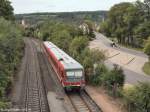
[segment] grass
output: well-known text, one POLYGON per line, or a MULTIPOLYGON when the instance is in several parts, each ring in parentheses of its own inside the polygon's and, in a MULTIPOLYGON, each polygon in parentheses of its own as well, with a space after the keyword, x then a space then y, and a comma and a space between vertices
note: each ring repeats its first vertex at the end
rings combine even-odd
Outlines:
POLYGON ((143 71, 148 75, 150 75, 150 62, 146 62, 143 67, 143 71))

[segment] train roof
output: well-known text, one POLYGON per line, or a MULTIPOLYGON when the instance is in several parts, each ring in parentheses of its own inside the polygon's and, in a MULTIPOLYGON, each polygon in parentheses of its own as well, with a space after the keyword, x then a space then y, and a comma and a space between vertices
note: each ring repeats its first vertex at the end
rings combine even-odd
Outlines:
POLYGON ((53 52, 57 59, 58 60, 64 65, 64 69, 68 70, 77 69, 83 69, 83 66, 78 62, 71 57, 62 50, 55 45, 51 42, 47 41, 46 42, 45 40, 44 45, 48 48, 53 52))

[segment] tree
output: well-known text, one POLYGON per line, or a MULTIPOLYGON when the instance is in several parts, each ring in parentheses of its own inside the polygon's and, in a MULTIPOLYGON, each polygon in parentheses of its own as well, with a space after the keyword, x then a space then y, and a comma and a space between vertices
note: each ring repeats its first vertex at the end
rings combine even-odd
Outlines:
POLYGON ((138 39, 139 38, 147 39, 150 35, 150 29, 149 31, 150 27, 150 21, 146 21, 148 22, 144 22, 139 25, 135 30, 134 33, 135 31, 135 35, 138 39))
POLYGON ((126 33, 125 37, 126 36, 125 40, 126 38, 125 42, 128 46, 129 45, 135 46, 134 31, 134 30, 137 26, 137 22, 138 24, 140 20, 139 19, 138 17, 137 19, 138 13, 137 15, 138 11, 138 8, 135 6, 133 5, 131 6, 126 9, 127 11, 128 12, 124 15, 123 19, 124 17, 125 28, 126 32, 125 35, 126 33))
POLYGON ((114 65, 114 69, 107 73, 102 76, 102 80, 105 86, 106 86, 111 89, 115 89, 113 88, 117 89, 119 87, 120 88, 121 86, 122 88, 125 80, 125 76, 122 69, 116 65, 114 65))
POLYGON ((143 47, 144 39, 146 39, 149 37, 150 33, 149 29, 150 27, 150 23, 148 18, 147 18, 149 14, 147 14, 149 6, 149 0, 145 0, 144 2, 137 1, 135 4, 131 3, 125 2, 118 4, 114 5, 109 11, 107 20, 101 24, 101 30, 99 30, 107 36, 110 36, 118 39, 118 43, 125 45, 129 45, 133 47, 143 47), (145 8, 146 7, 148 8, 145 8))
POLYGON ((108 14, 108 18, 103 24, 102 22, 101 28, 108 36, 117 37, 119 43, 123 44, 127 43, 130 44, 130 41, 133 41, 133 35, 132 37, 133 32, 132 30, 135 26, 138 23, 135 21, 135 17, 138 20, 136 17, 137 17, 136 13, 137 11, 136 7, 132 4, 127 2, 123 3, 122 3, 114 5, 110 10, 108 14))
POLYGON ((100 24, 100 28, 99 32, 100 32, 109 37, 111 36, 111 28, 109 27, 112 27, 108 25, 110 25, 109 20, 107 20, 105 21, 100 24))
POLYGON ((103 72, 104 74, 108 72, 108 70, 106 66, 102 63, 101 63, 97 65, 95 69, 95 74, 93 75, 100 75, 102 77, 103 72))
POLYGON ((48 40, 54 41, 52 42, 54 43, 59 47, 65 51, 68 52, 69 50, 70 40, 71 42, 72 38, 70 34, 67 30, 64 30, 58 31, 57 30, 53 32, 51 36, 51 38, 50 36, 48 40))
POLYGON ((11 5, 11 2, 7 0, 0 0, 0 17, 3 17, 8 20, 13 20, 14 19, 13 8, 11 5))
POLYGON ((101 64, 99 64, 96 66, 94 71, 94 75, 91 75, 90 80, 90 81, 93 85, 100 86, 103 82, 102 81, 102 77, 106 74, 108 73, 108 69, 106 67, 102 62, 101 64))
POLYGON ((94 32, 94 26, 92 22, 93 21, 87 20, 83 21, 86 22, 84 23, 88 25, 89 33, 88 35, 90 39, 95 37, 94 32))
POLYGON ((90 50, 90 49, 85 47, 80 54, 78 54, 80 58, 79 59, 78 61, 84 66, 86 78, 87 82, 91 82, 90 83, 95 85, 99 85, 101 81, 100 78, 101 74, 107 71, 107 69, 104 64, 105 56, 103 52, 98 50, 90 50))
POLYGON ((149 21, 150 17, 150 0, 144 0, 145 10, 144 10, 147 14, 147 18, 149 21))
POLYGON ((106 58, 104 52, 97 49, 94 49, 90 51, 91 57, 91 61, 92 59, 94 64, 98 64, 103 63, 106 58))
POLYGON ((82 50, 83 52, 85 48, 88 44, 88 40, 87 37, 83 36, 79 36, 81 37, 75 37, 72 41, 70 45, 69 50, 73 57, 77 57, 76 56, 82 53, 82 50))

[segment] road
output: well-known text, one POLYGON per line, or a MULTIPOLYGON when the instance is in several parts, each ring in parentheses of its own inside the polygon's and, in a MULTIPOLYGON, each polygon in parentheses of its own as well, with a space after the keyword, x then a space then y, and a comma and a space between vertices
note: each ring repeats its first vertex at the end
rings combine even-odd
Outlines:
MULTIPOLYGON (((125 52, 131 54, 139 56, 146 58, 147 58, 149 57, 145 54, 143 52, 130 49, 120 46, 116 48, 114 48, 114 49, 125 52)), ((103 44, 104 44, 108 47, 110 47, 110 43, 112 43, 112 41, 107 38, 103 35, 99 33, 95 32, 96 38, 97 39, 103 42, 103 44)), ((117 46, 118 46, 118 45, 117 44, 117 46)))
MULTIPOLYGON (((123 68, 125 76, 126 76, 125 83, 128 84, 138 84, 136 83, 141 82, 150 81, 150 76, 146 75, 143 75, 138 73, 125 68, 123 68)), ((105 63, 107 67, 112 68, 113 68, 113 64, 115 64, 109 61, 106 61, 105 63)))
POLYGON ((113 49, 110 45, 111 42, 112 44, 112 41, 108 39, 108 38, 101 34, 95 32, 96 38, 95 40, 91 41, 89 46, 91 49, 95 49, 95 48, 100 50, 104 50, 108 58, 105 62, 106 65, 110 68, 112 68, 114 63, 122 67, 124 71, 126 78, 125 83, 128 84, 138 84, 136 83, 141 82, 150 81, 150 76, 146 75, 142 70, 144 63, 148 61, 148 56, 143 53, 143 52, 132 50, 127 48, 121 47, 120 46, 116 48, 114 46, 113 49))

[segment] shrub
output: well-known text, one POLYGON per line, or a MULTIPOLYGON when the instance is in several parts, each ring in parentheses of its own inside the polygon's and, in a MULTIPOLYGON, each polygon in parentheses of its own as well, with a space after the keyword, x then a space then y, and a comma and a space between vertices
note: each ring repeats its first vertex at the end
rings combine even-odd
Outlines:
POLYGON ((102 80, 105 86, 107 86, 107 87, 112 89, 114 86, 121 87, 122 87, 124 83, 125 77, 123 73, 123 70, 119 67, 116 65, 114 65, 114 69, 106 73, 102 78, 102 80))
POLYGON ((104 64, 98 64, 95 68, 94 73, 95 74, 90 76, 90 80, 89 81, 92 85, 97 86, 102 84, 102 78, 108 71, 108 70, 104 64))
POLYGON ((143 71, 147 74, 150 75, 150 61, 148 62, 146 62, 143 67, 143 71))
POLYGON ((149 38, 144 48, 144 52, 149 56, 149 62, 150 60, 150 38, 149 38))
POLYGON ((140 83, 136 86, 127 90, 128 91, 123 91, 124 97, 128 108, 130 112, 149 112, 150 108, 150 83, 148 82, 144 82, 146 83, 140 83))
POLYGON ((103 86, 105 86, 108 90, 108 92, 109 94, 114 96, 115 97, 121 96, 121 92, 124 82, 125 77, 123 73, 123 70, 119 67, 115 65, 114 64, 114 69, 105 73, 103 73, 103 75, 101 77, 101 81, 103 86))

